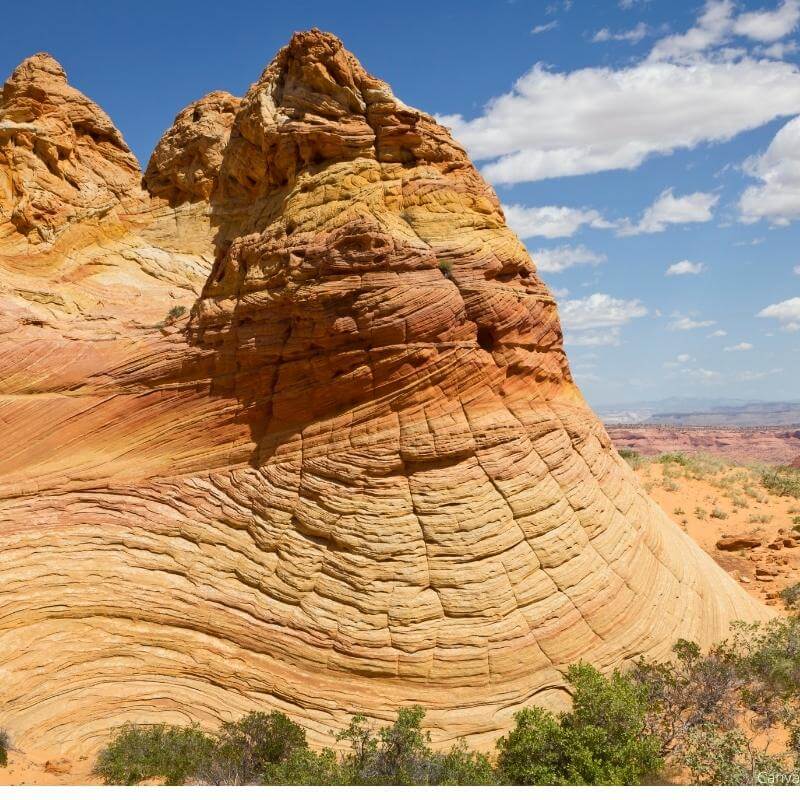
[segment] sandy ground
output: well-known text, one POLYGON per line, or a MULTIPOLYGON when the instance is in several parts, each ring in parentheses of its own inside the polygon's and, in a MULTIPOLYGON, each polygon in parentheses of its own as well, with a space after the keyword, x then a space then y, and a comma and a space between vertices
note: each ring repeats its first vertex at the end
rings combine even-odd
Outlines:
POLYGON ((778 596, 780 589, 800 581, 800 533, 794 530, 794 518, 800 516, 800 500, 790 497, 777 497, 768 493, 761 487, 758 475, 749 469, 740 467, 726 467, 715 473, 696 477, 676 464, 649 463, 638 467, 636 474, 652 496, 692 538, 751 593, 769 605, 784 607, 778 596), (717 542, 726 535, 753 537, 758 545, 733 551, 717 549, 717 542))
POLYGON ((74 762, 56 758, 49 758, 44 754, 14 750, 9 753, 8 766, 0 769, 0 786, 49 786, 72 785, 98 785, 103 782, 91 775, 91 762, 88 758, 74 762))
MULTIPOLYGON (((712 459, 704 461, 702 456, 692 460, 692 466, 646 460, 636 465, 636 475, 651 495, 692 538, 752 594, 767 604, 783 607, 777 593, 786 586, 800 581, 800 533, 793 530, 795 517, 800 516, 800 499, 771 496, 761 487, 758 473, 748 468, 724 466, 712 459), (756 546, 731 551, 717 549, 717 543, 724 535, 748 536, 756 546)), ((99 784, 91 774, 91 760, 68 761, 43 754, 17 750, 9 753, 9 767, 0 770, 0 785, 31 785, 46 786, 99 784)))

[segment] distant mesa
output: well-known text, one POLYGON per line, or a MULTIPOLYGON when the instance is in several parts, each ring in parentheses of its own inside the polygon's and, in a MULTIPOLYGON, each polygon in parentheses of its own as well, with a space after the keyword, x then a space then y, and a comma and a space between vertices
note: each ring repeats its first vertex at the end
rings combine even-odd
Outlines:
POLYGON ((405 105, 330 34, 314 30, 295 34, 242 99, 217 91, 187 106, 157 145, 144 176, 116 127, 98 107, 66 82, 65 73, 49 55, 28 58, 5 84, 0 107, 0 426, 4 451, 0 482, 0 658, 2 719, 16 742, 66 759, 92 752, 123 721, 216 723, 256 707, 278 708, 304 724, 320 744, 356 710, 383 721, 410 702, 426 705, 435 740, 487 744, 510 726, 515 710, 532 703, 561 708, 568 700, 563 671, 580 658, 610 670, 642 655, 662 657, 679 636, 706 644, 723 635, 732 619, 762 619, 770 612, 747 595, 649 499, 572 382, 555 301, 505 220, 498 200, 451 134, 430 116, 405 105))

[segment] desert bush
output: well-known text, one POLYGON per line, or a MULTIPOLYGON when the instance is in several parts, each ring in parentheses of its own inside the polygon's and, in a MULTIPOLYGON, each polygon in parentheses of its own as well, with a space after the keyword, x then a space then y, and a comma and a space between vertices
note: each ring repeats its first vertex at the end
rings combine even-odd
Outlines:
POLYGON ((0 767, 6 767, 8 764, 8 753, 11 748, 11 741, 8 732, 4 729, 0 729, 0 767))
POLYGON ((675 659, 666 663, 638 661, 631 676, 645 691, 647 698, 647 731, 660 742, 660 753, 672 768, 689 771, 695 782, 705 784, 726 783, 742 784, 757 782, 759 772, 789 771, 797 762, 798 752, 795 744, 782 751, 770 750, 770 743, 780 740, 780 731, 790 731, 790 742, 795 741, 793 732, 800 730, 800 618, 790 617, 759 625, 735 624, 733 636, 702 653, 695 643, 679 641, 674 648, 675 659))
POLYGON ((376 734, 363 716, 355 716, 348 727, 339 732, 336 740, 349 743, 349 752, 342 758, 342 767, 348 784, 363 785, 487 785, 495 783, 494 772, 488 760, 484 755, 468 750, 464 743, 460 742, 445 753, 434 752, 430 746, 430 735, 423 733, 421 725, 426 712, 420 706, 399 709, 395 724, 381 728, 376 734))
POLYGON ((158 725, 127 725, 120 729, 113 739, 99 754, 93 772, 110 785, 134 785, 144 780, 161 779, 168 785, 181 785, 207 761, 213 748, 213 739, 196 727, 189 727, 158 725))
POLYGON ((764 470, 761 477, 762 486, 770 493, 779 496, 788 496, 800 498, 800 470, 789 467, 777 467, 764 470))
POLYGON ((516 713, 514 730, 499 740, 497 766, 501 783, 512 785, 602 785, 641 784, 656 774, 661 766, 658 740, 646 731, 647 696, 645 689, 618 671, 605 678, 594 668, 584 663, 570 666, 566 676, 574 688, 573 710, 556 715, 539 708, 528 708, 516 713))
POLYGON ((704 520, 707 518, 708 514, 706 510, 699 506, 696 506, 694 511, 695 517, 699 520, 704 520))
POLYGON ((620 448, 618 451, 619 455, 627 462, 632 469, 637 470, 645 463, 647 459, 635 450, 631 448, 620 448))
POLYGON ((667 465, 672 464, 676 464, 682 467, 688 466, 689 458, 685 453, 674 452, 676 453, 664 453, 657 457, 657 461, 662 464, 667 465))
POLYGON ((757 514, 751 515, 748 519, 748 524, 765 524, 769 523, 772 519, 772 515, 766 514, 757 514))
POLYGON ((314 755, 308 749, 305 730, 279 711, 266 712, 251 712, 237 721, 224 723, 213 739, 213 746, 207 758, 201 762, 193 773, 193 777, 203 784, 237 786, 270 783, 270 775, 292 770, 301 771, 304 764, 312 771, 323 765, 311 765, 314 755))
POLYGON ((722 520, 727 519, 729 515, 725 511, 720 508, 715 506, 710 513, 710 516, 715 519, 719 519, 722 520))
POLYGON ((792 522, 792 526, 793 524, 792 531, 800 533, 800 516, 794 516, 792 522))
POLYGON ((438 263, 438 268, 444 277, 452 281, 453 276, 452 271, 452 263, 448 260, 440 260, 438 263))

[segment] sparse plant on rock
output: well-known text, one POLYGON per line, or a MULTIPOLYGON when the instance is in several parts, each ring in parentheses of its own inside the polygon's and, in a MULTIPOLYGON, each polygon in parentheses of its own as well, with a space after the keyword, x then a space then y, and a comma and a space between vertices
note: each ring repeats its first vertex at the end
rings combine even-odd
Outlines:
POLYGON ((11 748, 11 741, 8 732, 4 729, 0 729, 0 767, 6 767, 8 764, 8 753, 11 748))

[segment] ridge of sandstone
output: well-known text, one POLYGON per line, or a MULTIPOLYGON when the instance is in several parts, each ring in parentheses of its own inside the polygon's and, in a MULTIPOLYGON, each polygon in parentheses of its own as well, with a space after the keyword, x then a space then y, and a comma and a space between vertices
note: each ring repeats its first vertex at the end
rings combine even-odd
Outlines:
MULTIPOLYGON (((123 181, 134 161, 103 113, 96 112, 106 136, 80 163, 113 163, 115 205, 106 211, 55 186, 28 128, 0 151, 4 215, 48 188, 51 206, 32 200, 34 227, 0 224, 0 420, 7 453, 0 471, 0 670, 0 706, 15 741, 76 755, 94 749, 123 721, 217 721, 259 706, 277 707, 306 724, 320 743, 354 711, 387 720, 401 704, 423 704, 436 742, 465 735, 477 746, 494 739, 524 704, 563 705, 567 697, 563 672, 579 658, 609 669, 642 654, 665 657, 678 636, 708 643, 724 634, 731 620, 768 615, 647 498, 571 379, 554 299, 505 221, 497 198, 444 127, 396 99, 386 84, 370 76, 335 36, 315 30, 296 34, 241 100, 217 91, 185 108, 157 145, 143 179, 123 181)), ((62 82, 63 71, 47 56, 19 69, 33 98, 55 83, 77 106, 90 102, 62 82)), ((17 108, 14 89, 3 94, 0 121, 17 108)), ((40 129, 44 105, 21 121, 40 129)))

